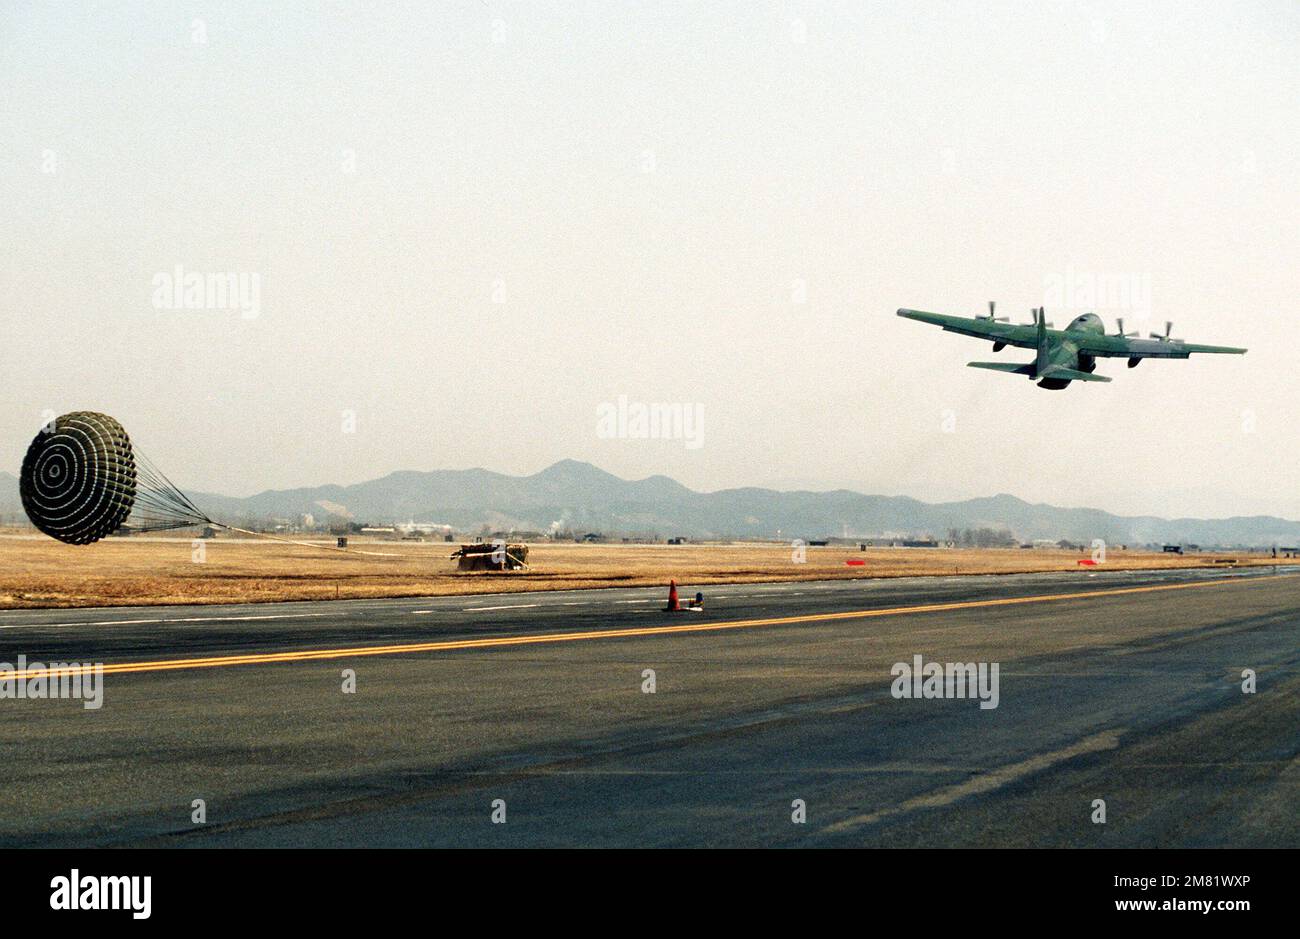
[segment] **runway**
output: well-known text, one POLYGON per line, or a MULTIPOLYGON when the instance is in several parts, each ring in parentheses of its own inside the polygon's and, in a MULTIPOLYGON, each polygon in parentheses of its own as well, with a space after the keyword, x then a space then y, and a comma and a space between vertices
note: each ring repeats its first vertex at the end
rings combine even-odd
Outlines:
POLYGON ((158 845, 178 846, 1235 846, 1300 844, 1300 568, 888 579, 708 587, 703 613, 665 613, 663 590, 612 590, 258 605, 0 612, 0 663, 103 663, 103 707, 89 711, 77 700, 0 700, 7 783, 0 793, 0 844, 7 846, 158 845), (917 655, 928 661, 998 663, 999 705, 985 710, 975 700, 896 699, 890 667, 917 655), (1255 670, 1258 690, 1242 694, 1242 669, 1255 670), (204 801, 205 823, 193 822, 194 800, 204 801), (1106 822, 1093 822, 1097 800, 1105 800, 1106 822), (344 693, 345 670, 355 673, 355 693, 344 693))

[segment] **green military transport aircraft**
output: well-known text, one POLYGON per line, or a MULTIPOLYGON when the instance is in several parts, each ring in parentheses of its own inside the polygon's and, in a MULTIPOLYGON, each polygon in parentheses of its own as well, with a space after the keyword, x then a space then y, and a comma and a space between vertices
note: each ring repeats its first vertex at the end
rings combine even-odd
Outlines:
POLYGON ((1110 378, 1094 374, 1097 357, 1127 358, 1130 369, 1146 358, 1188 358, 1191 353, 1245 354, 1246 349, 1187 343, 1171 337, 1172 324, 1167 322, 1165 335, 1152 333, 1149 340, 1135 339, 1136 333, 1123 333, 1123 320, 1119 318, 1117 334, 1106 334, 1101 318, 1091 313, 1078 316, 1063 330, 1054 329, 1045 319, 1043 307, 1032 311, 1033 324, 1016 325, 994 316, 995 304, 991 300, 988 315, 969 318, 902 309, 896 311, 899 316, 941 326, 944 330, 991 341, 995 353, 1009 345, 1037 350, 1036 360, 1026 364, 990 362, 969 362, 968 366, 1027 376, 1043 388, 1057 390, 1067 387, 1071 381, 1110 382, 1110 378))

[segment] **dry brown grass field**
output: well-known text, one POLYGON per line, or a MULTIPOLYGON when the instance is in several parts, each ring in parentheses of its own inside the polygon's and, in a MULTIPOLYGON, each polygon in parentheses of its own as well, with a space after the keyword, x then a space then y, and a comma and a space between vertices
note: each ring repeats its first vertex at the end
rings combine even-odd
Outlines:
MULTIPOLYGON (((109 539, 81 548, 38 536, 0 535, 0 608, 25 608, 250 602, 448 595, 621 586, 666 585, 670 577, 689 588, 710 584, 948 574, 993 574, 1072 570, 1084 577, 1090 568, 1077 565, 1086 554, 1061 550, 876 548, 863 552, 853 547, 809 547, 804 564, 793 563, 791 546, 784 544, 653 545, 541 543, 530 546, 530 569, 524 571, 459 573, 448 556, 455 546, 443 543, 352 542, 352 549, 391 552, 401 557, 380 558, 251 539, 215 539, 203 542, 203 560, 195 560, 189 538, 109 539), (847 566, 848 559, 865 559, 865 566, 847 566)), ((1236 556, 1242 565, 1278 563, 1258 554, 1180 556, 1110 550, 1103 570, 1210 566, 1215 557, 1236 556)))

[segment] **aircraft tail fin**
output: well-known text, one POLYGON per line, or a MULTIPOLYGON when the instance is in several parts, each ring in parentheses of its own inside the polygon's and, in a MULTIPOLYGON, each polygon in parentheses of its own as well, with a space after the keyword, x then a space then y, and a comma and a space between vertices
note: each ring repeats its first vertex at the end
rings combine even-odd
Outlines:
POLYGON ((1048 369, 1050 361, 1048 343, 1046 332, 1045 308, 1041 307, 1037 309, 1036 320, 1037 355, 1035 365, 1036 370, 1040 375, 1048 369))

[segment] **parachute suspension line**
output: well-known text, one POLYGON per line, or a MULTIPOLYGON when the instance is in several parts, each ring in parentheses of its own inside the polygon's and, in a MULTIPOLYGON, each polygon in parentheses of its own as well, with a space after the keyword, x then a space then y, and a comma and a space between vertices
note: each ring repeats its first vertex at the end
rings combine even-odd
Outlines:
POLYGON ((134 451, 137 463, 137 505, 143 505, 145 510, 139 518, 149 526, 137 530, 162 530, 204 525, 288 544, 351 554, 390 558, 401 558, 406 556, 399 554, 342 549, 338 547, 288 539, 262 532, 258 532, 215 521, 204 512, 151 461, 136 447, 134 451))
POLYGON ((145 508, 139 519, 147 525, 137 530, 162 530, 203 525, 293 545, 359 555, 390 558, 402 558, 406 555, 343 549, 338 547, 288 539, 262 532, 254 531, 216 521, 204 512, 151 461, 139 449, 135 448, 137 463, 137 504, 145 508))
POLYGON ((211 518, 201 510, 177 487, 137 448, 133 448, 136 466, 136 506, 132 520, 137 531, 157 531, 213 524, 211 518))
POLYGON ((137 449, 137 470, 142 471, 150 482, 149 493, 155 493, 164 501, 174 505, 189 517, 204 522, 211 523, 210 517, 196 506, 183 491, 176 487, 164 473, 145 455, 137 449))
POLYGON ((348 555, 362 555, 374 557, 393 558, 404 559, 412 556, 395 553, 375 552, 341 548, 334 546, 288 539, 262 532, 257 532, 218 522, 210 522, 214 527, 289 544, 306 547, 339 552, 348 555))

